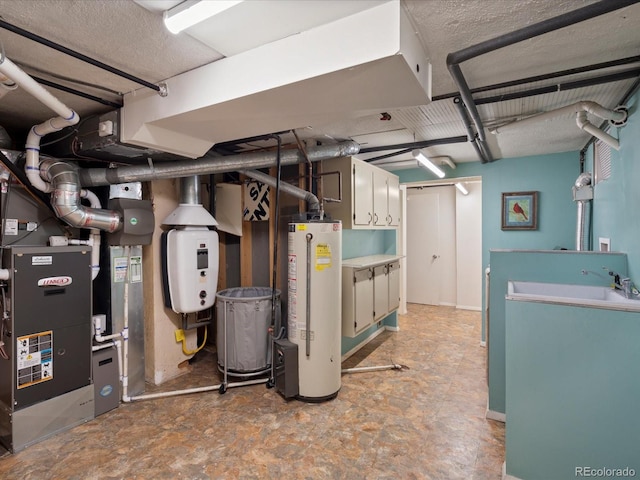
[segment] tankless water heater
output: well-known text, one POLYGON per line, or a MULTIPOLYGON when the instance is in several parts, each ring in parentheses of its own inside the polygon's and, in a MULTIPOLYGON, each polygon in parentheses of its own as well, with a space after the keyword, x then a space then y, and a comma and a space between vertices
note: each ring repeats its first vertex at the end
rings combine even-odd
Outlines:
POLYGON ((170 230, 162 234, 162 265, 165 306, 178 313, 192 313, 201 311, 213 306, 217 287, 219 251, 218 235, 216 231, 203 227, 188 226, 170 230))

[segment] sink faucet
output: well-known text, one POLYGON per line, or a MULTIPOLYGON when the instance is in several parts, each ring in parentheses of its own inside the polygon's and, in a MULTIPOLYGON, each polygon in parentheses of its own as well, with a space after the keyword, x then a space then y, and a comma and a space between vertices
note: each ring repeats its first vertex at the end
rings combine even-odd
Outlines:
POLYGON ((613 285, 614 289, 621 290, 624 294, 626 298, 631 298, 634 293, 635 288, 630 278, 626 277, 621 278, 619 274, 614 271, 609 271, 609 275, 614 278, 614 283, 613 285))

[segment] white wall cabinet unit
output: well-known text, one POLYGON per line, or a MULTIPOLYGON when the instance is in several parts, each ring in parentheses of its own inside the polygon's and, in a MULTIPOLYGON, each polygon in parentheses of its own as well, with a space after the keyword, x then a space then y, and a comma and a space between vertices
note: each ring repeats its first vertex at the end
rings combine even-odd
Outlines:
POLYGON ((399 291, 400 287, 399 262, 399 255, 372 255, 344 260, 342 266, 343 270, 342 287, 342 335, 348 337, 355 337, 375 323, 394 311, 399 307, 399 291))
MULTIPOLYGON (((341 203, 325 203, 325 212, 334 219, 341 220, 344 228, 353 229, 363 229, 394 228, 399 225, 400 217, 399 180, 397 176, 378 167, 352 157, 344 157, 323 161, 323 172, 341 172, 343 188, 341 203)), ((333 177, 327 175, 323 183, 322 196, 332 198, 339 198, 338 183, 333 177)))

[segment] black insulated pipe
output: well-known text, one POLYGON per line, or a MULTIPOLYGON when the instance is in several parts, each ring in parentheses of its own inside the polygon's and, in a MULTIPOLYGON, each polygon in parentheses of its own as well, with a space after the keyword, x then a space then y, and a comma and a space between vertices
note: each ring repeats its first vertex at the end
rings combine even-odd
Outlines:
POLYGON ((481 143, 486 141, 483 124, 476 107, 469 87, 459 65, 460 63, 507 46, 599 16, 640 2, 640 0, 604 0, 587 6, 497 37, 449 54, 447 58, 447 67, 460 92, 461 97, 474 123, 481 143))
POLYGON ((42 78, 34 76, 31 77, 42 85, 48 86, 80 97, 94 101, 101 104, 115 108, 121 108, 123 105, 120 103, 112 102, 78 90, 62 85, 58 84, 42 78))
POLYGON ((480 105, 505 101, 524 98, 532 96, 563 91, 581 88, 601 84, 614 82, 634 78, 640 76, 640 68, 628 70, 611 74, 580 80, 547 86, 489 97, 479 98, 475 100, 476 105, 480 105))
MULTIPOLYGON (((468 138, 465 134, 464 136, 451 137, 415 142, 400 144, 381 146, 375 147, 361 148, 359 151, 360 154, 365 153, 369 153, 390 150, 402 150, 407 149, 409 150, 425 148, 432 146, 441 145, 460 143, 464 143, 468 142, 468 138)), ((396 152, 396 154, 407 153, 405 152, 396 152)))
POLYGON ((490 152, 486 151, 481 148, 481 144, 472 129, 470 120, 460 97, 457 97, 453 99, 454 104, 457 108, 460 116, 467 131, 467 135, 475 150, 477 155, 483 164, 494 160, 490 152))
POLYGON ((134 76, 116 68, 99 61, 73 50, 56 43, 45 38, 23 29, 0 19, 0 27, 19 35, 41 44, 85 62, 114 74, 151 89, 157 92, 161 92, 161 87, 134 76))
MULTIPOLYGON (((568 69, 534 76, 526 77, 510 81, 474 88, 470 90, 472 94, 481 93, 494 90, 516 86, 568 76, 582 73, 586 73, 618 66, 626 65, 640 62, 640 56, 632 56, 606 62, 568 69)), ((459 97, 458 91, 440 95, 432 96, 432 101, 445 100, 451 98, 459 97)))

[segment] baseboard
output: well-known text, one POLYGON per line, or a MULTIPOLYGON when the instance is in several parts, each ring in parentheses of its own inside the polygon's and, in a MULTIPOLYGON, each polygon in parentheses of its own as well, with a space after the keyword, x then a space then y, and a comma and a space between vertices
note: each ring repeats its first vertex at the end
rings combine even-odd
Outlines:
POLYGON ((456 308, 461 310, 478 311, 478 312, 482 311, 482 308, 480 307, 472 306, 456 305, 456 308))
POLYGON ((493 411, 487 408, 485 415, 485 418, 488 419, 503 422, 501 423, 506 423, 506 414, 504 413, 493 411))
POLYGON ((398 326, 385 326, 385 330, 396 332, 400 331, 400 327, 398 326))
POLYGON ((455 303, 445 302, 440 302, 439 305, 440 306, 456 307, 457 309, 457 305, 455 303))
POLYGON ((512 476, 507 474, 506 471, 506 462, 503 462, 502 467, 502 480, 522 480, 518 477, 512 476))

